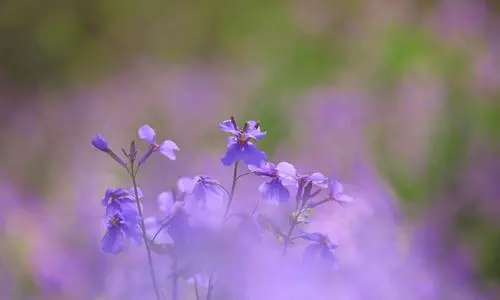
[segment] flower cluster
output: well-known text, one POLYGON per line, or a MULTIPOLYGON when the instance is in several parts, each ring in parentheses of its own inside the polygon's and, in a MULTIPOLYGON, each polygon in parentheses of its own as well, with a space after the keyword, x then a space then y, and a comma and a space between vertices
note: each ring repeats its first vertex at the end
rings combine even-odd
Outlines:
POLYGON ((154 153, 159 153, 172 160, 176 159, 177 144, 169 139, 157 144, 155 130, 147 124, 139 128, 138 137, 147 143, 147 148, 141 156, 133 140, 128 151, 122 150, 123 156, 114 152, 103 137, 98 135, 91 141, 95 148, 111 156, 131 176, 132 188, 107 189, 101 202, 104 207, 104 221, 106 232, 101 241, 101 248, 104 253, 116 255, 123 251, 129 243, 146 248, 153 283, 157 299, 163 299, 160 290, 162 285, 155 276, 153 259, 155 255, 167 255, 172 263, 169 272, 173 281, 170 287, 173 299, 179 299, 177 286, 183 280, 194 285, 198 300, 200 287, 206 289, 206 299, 210 299, 214 288, 229 289, 237 286, 235 278, 241 278, 245 268, 244 259, 249 243, 259 245, 270 241, 281 257, 286 257, 289 247, 303 247, 303 260, 308 264, 321 266, 333 271, 337 264, 333 250, 337 248, 324 233, 305 231, 311 214, 318 206, 328 203, 349 203, 353 199, 344 193, 343 186, 339 181, 328 178, 319 172, 308 174, 301 174, 294 165, 288 162, 273 163, 268 161, 266 153, 260 150, 255 143, 263 138, 267 133, 261 130, 260 123, 252 120, 245 122, 241 128, 233 117, 219 124, 219 130, 229 134, 225 152, 220 159, 223 166, 233 166, 233 178, 231 187, 227 188, 210 176, 200 175, 179 178, 175 188, 160 193, 157 198, 160 217, 145 217, 142 204, 144 196, 137 183, 138 171, 154 153), (245 176, 262 177, 262 182, 255 190, 265 204, 272 204, 290 211, 287 224, 282 224, 259 210, 259 204, 246 212, 235 212, 231 210, 238 181, 245 176), (246 164, 248 171, 240 172, 240 163, 246 164))

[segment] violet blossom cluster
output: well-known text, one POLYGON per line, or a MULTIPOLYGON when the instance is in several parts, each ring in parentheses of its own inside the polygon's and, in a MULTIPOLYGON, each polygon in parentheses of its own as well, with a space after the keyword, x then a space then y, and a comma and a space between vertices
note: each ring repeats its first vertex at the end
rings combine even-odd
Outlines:
POLYGON ((227 188, 210 176, 200 175, 179 178, 175 188, 159 194, 157 199, 162 218, 147 217, 143 209, 143 194, 137 183, 137 173, 152 155, 159 153, 174 161, 179 148, 175 142, 168 140, 158 143, 155 130, 146 124, 139 128, 138 137, 147 143, 147 148, 141 155, 133 140, 128 151, 123 149, 120 155, 112 150, 102 136, 96 135, 92 141, 94 147, 110 156, 131 176, 132 188, 107 189, 101 202, 104 209, 104 224, 106 231, 101 241, 101 250, 108 255, 118 255, 132 245, 146 248, 153 287, 157 299, 180 299, 178 284, 192 284, 197 298, 211 300, 214 288, 233 285, 232 280, 243 275, 241 260, 245 260, 245 249, 250 245, 259 245, 271 241, 273 248, 279 251, 281 259, 286 258, 289 248, 302 246, 302 262, 321 271, 336 272, 337 262, 334 251, 337 247, 325 233, 304 231, 313 210, 328 203, 346 204, 352 201, 352 197, 345 194, 341 183, 318 172, 301 174, 294 165, 288 162, 271 163, 255 143, 265 137, 267 133, 261 129, 260 123, 252 120, 245 122, 241 128, 233 117, 219 124, 220 131, 229 134, 225 152, 220 161, 225 166, 233 166, 233 178, 231 186, 227 188), (262 179, 262 183, 255 189, 256 196, 263 200, 264 205, 276 205, 288 213, 286 226, 261 211, 262 205, 251 206, 247 212, 236 212, 231 210, 238 181, 247 176, 254 176, 262 179), (172 280, 169 286, 170 296, 166 297, 161 291, 162 282, 155 274, 154 255, 165 255, 170 258, 169 273, 172 280), (244 163, 249 170, 240 173, 239 167, 244 163))

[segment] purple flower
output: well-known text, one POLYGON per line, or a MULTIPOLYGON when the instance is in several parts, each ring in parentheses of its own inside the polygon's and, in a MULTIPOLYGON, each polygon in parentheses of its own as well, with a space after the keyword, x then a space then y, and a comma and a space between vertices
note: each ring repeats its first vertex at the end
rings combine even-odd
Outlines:
MULTIPOLYGON (((191 181, 189 181, 184 178, 180 178, 177 183, 177 188, 178 192, 170 191, 160 193, 158 197, 158 202, 159 208, 166 216, 166 220, 156 223, 160 226, 165 222, 169 222, 168 226, 159 235, 160 240, 169 241, 173 241, 176 243, 184 243, 188 237, 191 230, 189 222, 191 215, 191 210, 188 211, 189 207, 184 199, 186 193, 192 192, 192 186, 191 181)), ((147 223, 154 223, 150 218, 147 223)), ((150 233, 154 230, 150 228, 150 233)))
POLYGON ((251 120, 246 122, 244 127, 240 130, 233 117, 230 120, 226 120, 219 124, 219 129, 224 132, 230 133, 231 135, 228 139, 226 154, 221 158, 221 162, 226 166, 231 165, 236 161, 243 160, 248 165, 254 165, 259 166, 262 161, 266 159, 266 154, 255 146, 250 140, 259 140, 266 135, 266 132, 262 132, 258 122, 251 120))
POLYGON ((148 151, 143 156, 139 161, 139 164, 141 164, 154 152, 158 152, 172 160, 176 160, 176 155, 174 151, 178 151, 179 149, 176 143, 170 140, 164 140, 161 144, 157 144, 155 139, 157 134, 153 128, 146 124, 139 128, 138 133, 139 137, 149 143, 150 147, 148 151))
MULTIPOLYGON (((117 189, 107 189, 105 193, 104 197, 101 201, 101 204, 106 207, 106 214, 111 214, 115 211, 121 211, 125 209, 129 209, 136 210, 136 206, 135 193, 132 188, 128 190, 119 188, 117 189)), ((142 198, 142 193, 140 189, 138 189, 138 193, 139 199, 142 198)))
POLYGON ((139 246, 141 243, 141 233, 139 225, 139 217, 136 211, 130 210, 125 210, 123 211, 114 211, 113 214, 105 216, 105 225, 107 230, 101 241, 101 247, 102 251, 109 254, 116 255, 124 249, 126 239, 129 238, 139 246))
POLYGON ((311 182, 314 185, 322 189, 328 188, 329 182, 328 183, 328 178, 323 175, 323 174, 319 172, 316 172, 309 175, 305 175, 301 176, 301 179, 307 182, 311 182))
POLYGON ((181 199, 178 199, 174 193, 170 191, 166 191, 168 192, 163 192, 159 194, 158 199, 158 203, 160 211, 161 211, 167 215, 170 216, 174 215, 177 211, 184 209, 185 202, 181 199))
POLYGON ((297 172, 294 166, 287 162, 280 162, 276 167, 273 163, 264 161, 260 165, 260 167, 249 165, 248 167, 251 171, 260 176, 268 177, 270 179, 262 183, 259 187, 259 191, 264 200, 275 203, 284 203, 288 202, 290 195, 289 190, 284 186, 297 185, 297 172))
POLYGON ((333 265, 337 262, 331 250, 338 248, 333 244, 327 236, 321 233, 315 232, 313 233, 303 233, 299 235, 299 237, 312 243, 305 248, 303 255, 304 260, 311 263, 327 263, 333 265))
POLYGON ((182 180, 186 191, 192 196, 194 201, 198 202, 212 211, 216 211, 221 209, 223 205, 224 196, 226 193, 224 189, 217 181, 213 179, 208 176, 196 176, 192 178, 185 177, 180 180, 182 180))
POLYGON ((146 218, 145 221, 146 232, 150 239, 155 238, 155 242, 165 244, 172 244, 173 240, 171 236, 167 233, 167 229, 172 226, 172 224, 176 225, 179 221, 173 222, 177 215, 184 212, 185 202, 177 197, 177 194, 171 191, 159 193, 157 200, 159 209, 166 216, 162 219, 158 219, 154 217, 146 218))
POLYGON ((352 197, 345 194, 344 193, 344 188, 342 184, 340 182, 336 181, 330 181, 329 184, 329 189, 328 194, 329 198, 342 204, 349 203, 353 201, 352 197))
POLYGON ((102 136, 98 134, 93 138, 91 142, 94 147, 103 152, 108 154, 109 155, 124 168, 126 165, 122 158, 121 158, 110 149, 107 142, 102 136))
POLYGON ((100 135, 98 134, 91 141, 93 146, 99 150, 107 153, 108 152, 110 151, 107 141, 100 135))

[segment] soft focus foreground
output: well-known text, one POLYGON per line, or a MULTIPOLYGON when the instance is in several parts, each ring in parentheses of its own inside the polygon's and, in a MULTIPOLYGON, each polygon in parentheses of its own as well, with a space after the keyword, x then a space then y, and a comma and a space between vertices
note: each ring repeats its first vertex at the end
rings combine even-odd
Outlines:
MULTIPOLYGON (((249 6, 239 2, 199 1, 192 3, 148 1, 147 5, 126 1, 70 1, 64 4, 28 0, 5 3, 0 11, 1 141, 0 155, 1 225, 0 288, 5 299, 153 299, 145 250, 132 247, 115 258, 102 253, 99 242, 104 233, 102 199, 106 187, 130 187, 130 180, 110 158, 97 154, 88 141, 99 132, 116 148, 127 148, 141 124, 150 123, 162 138, 172 138, 181 149, 175 162, 152 156, 139 179, 147 216, 157 212, 157 194, 175 187, 178 177, 208 174, 229 188, 233 171, 219 162, 227 140, 217 132, 217 123, 233 115, 238 119, 259 119, 269 133, 259 144, 273 162, 289 161, 307 172, 319 171, 342 180, 354 200, 349 206, 324 206, 312 216, 307 230, 325 232, 338 247, 334 253, 340 265, 333 276, 313 282, 296 280, 272 253, 258 253, 248 258, 257 299, 497 299, 500 264, 499 196, 500 72, 499 25, 498 6, 494 1, 386 1, 292 1, 285 5, 261 0, 249 6)), ((235 210, 251 207, 261 181, 251 179, 242 184, 233 205, 235 210)), ((195 299, 191 288, 181 293, 184 299, 195 299)))

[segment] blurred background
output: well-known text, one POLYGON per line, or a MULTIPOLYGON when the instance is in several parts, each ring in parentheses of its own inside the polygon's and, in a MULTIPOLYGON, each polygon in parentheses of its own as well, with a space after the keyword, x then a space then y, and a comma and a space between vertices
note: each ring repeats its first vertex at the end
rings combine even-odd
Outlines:
POLYGON ((231 173, 217 164, 224 149, 225 137, 217 132, 217 123, 233 115, 238 119, 259 119, 269 135, 258 145, 274 160, 290 160, 310 171, 309 165, 353 183, 357 167, 369 165, 378 180, 390 194, 405 225, 418 224, 432 232, 432 259, 444 269, 455 270, 449 260, 464 260, 467 282, 494 299, 500 299, 500 5, 495 0, 377 0, 229 1, 5 0, 0 3, 0 280, 4 299, 96 299, 106 274, 113 265, 98 249, 101 227, 99 202, 105 188, 128 185, 128 178, 106 157, 92 149, 89 141, 97 132, 106 137, 115 150, 127 146, 141 124, 150 123, 161 137, 175 140, 181 149, 176 163, 159 159, 151 164, 142 184, 154 200, 154 194, 173 185, 177 176, 214 170, 227 173, 222 179, 227 181, 231 173))

